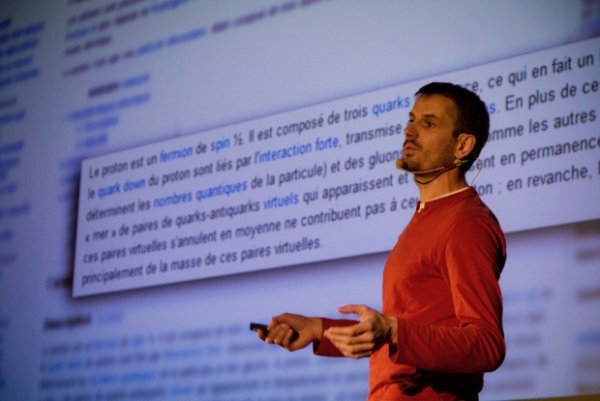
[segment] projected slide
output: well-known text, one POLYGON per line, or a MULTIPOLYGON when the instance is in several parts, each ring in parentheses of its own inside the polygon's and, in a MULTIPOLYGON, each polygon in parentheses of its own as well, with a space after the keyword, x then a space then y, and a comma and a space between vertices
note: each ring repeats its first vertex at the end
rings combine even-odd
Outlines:
POLYGON ((471 1, 256 0, 248 1, 130 0, 0 0, 0 400, 365 401, 370 361, 315 357, 309 348, 292 354, 262 343, 248 328, 249 321, 265 322, 283 311, 341 319, 335 308, 351 302, 381 308, 381 278, 386 256, 413 214, 420 195, 412 176, 395 168, 415 90, 433 80, 456 82, 478 93, 488 105, 492 123, 489 142, 467 178, 498 217, 507 239, 508 260, 500 278, 507 356, 499 370, 486 375, 481 400, 503 400, 600 394, 600 147, 600 2, 591 0, 471 1))
POLYGON ((499 216, 505 231, 510 232, 600 218, 597 201, 600 197, 600 136, 598 128, 600 41, 591 40, 514 58, 408 84, 401 85, 125 151, 85 160, 82 166, 73 294, 80 296, 374 253, 389 250, 400 228, 407 222, 418 201, 410 174, 394 169, 394 161, 400 157, 403 127, 418 87, 431 80, 444 80, 461 83, 485 99, 492 119, 490 142, 470 172, 479 193, 499 216), (549 207, 542 209, 530 200, 532 196, 548 199, 549 207), (571 208, 562 207, 567 199, 575 200, 571 208))

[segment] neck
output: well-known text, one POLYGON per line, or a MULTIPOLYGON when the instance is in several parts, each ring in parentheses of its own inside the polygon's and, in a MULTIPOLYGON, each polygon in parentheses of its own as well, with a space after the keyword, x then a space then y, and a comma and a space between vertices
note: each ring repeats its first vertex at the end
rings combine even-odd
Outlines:
POLYGON ((457 169, 454 169, 443 173, 433 180, 429 182, 421 183, 417 182, 417 186, 419 189, 420 199, 423 203, 431 200, 462 189, 468 185, 466 180, 464 174, 457 169))

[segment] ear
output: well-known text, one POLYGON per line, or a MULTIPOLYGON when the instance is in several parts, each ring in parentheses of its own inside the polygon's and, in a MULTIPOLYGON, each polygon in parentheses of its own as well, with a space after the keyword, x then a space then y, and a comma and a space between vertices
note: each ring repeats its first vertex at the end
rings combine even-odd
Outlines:
POLYGON ((467 157, 471 152, 474 148, 476 143, 476 137, 471 134, 461 133, 457 138, 455 148, 455 154, 454 154, 457 159, 463 159, 467 157))

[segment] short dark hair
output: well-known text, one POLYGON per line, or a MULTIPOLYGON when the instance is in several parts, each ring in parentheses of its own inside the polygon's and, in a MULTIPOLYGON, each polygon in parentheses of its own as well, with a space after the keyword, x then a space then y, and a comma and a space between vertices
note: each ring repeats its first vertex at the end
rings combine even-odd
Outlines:
POLYGON ((456 138, 461 133, 467 133, 475 136, 476 142, 474 147, 470 154, 462 160, 469 160, 460 166, 463 172, 467 171, 478 157, 489 136, 489 126, 490 128, 489 116, 486 105, 477 94, 461 86, 455 84, 444 82, 432 82, 420 88, 415 94, 415 96, 441 95, 452 100, 456 106, 457 112, 455 126, 453 134, 456 138))

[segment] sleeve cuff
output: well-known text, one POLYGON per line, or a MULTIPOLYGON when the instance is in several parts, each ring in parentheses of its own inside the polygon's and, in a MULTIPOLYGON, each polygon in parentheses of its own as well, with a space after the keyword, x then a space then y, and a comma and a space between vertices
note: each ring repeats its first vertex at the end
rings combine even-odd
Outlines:
POLYGON ((400 353, 401 344, 406 344, 405 335, 406 323, 402 318, 397 318, 397 344, 390 344, 389 349, 389 358, 394 362, 398 363, 401 357, 401 351, 400 353))
POLYGON ((343 356, 339 350, 326 338, 322 335, 328 328, 336 326, 347 326, 359 323, 358 321, 350 320, 339 320, 335 319, 321 318, 322 324, 321 340, 313 342, 313 354, 321 356, 343 356))

